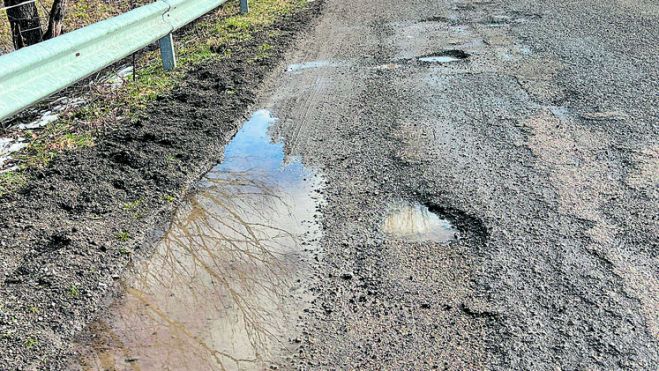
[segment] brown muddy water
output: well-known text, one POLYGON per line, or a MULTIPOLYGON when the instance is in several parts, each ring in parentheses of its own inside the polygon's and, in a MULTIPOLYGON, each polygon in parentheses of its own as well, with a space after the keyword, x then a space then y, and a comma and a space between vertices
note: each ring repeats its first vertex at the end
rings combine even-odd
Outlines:
POLYGON ((383 223, 383 229, 385 233, 392 237, 413 242, 422 242, 426 241, 442 243, 448 243, 456 239, 459 235, 459 231, 452 223, 429 210, 428 207, 417 202, 412 203, 398 201, 389 206, 390 210, 383 223))
POLYGON ((226 147, 223 162, 208 173, 178 212, 152 258, 135 264, 129 277, 124 281, 125 295, 108 309, 110 316, 92 324, 92 344, 84 344, 78 369, 157 370, 169 369, 204 370, 273 369, 291 352, 289 339, 296 337, 295 325, 297 317, 311 299, 301 286, 308 276, 308 261, 320 232, 314 220, 321 199, 318 191, 321 179, 298 159, 285 156, 283 143, 270 138, 269 128, 276 121, 267 110, 255 112, 226 147))

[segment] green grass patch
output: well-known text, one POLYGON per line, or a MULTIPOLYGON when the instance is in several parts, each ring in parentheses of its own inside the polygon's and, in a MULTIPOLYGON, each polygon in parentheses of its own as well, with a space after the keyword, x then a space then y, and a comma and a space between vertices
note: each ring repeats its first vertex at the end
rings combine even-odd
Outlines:
POLYGON ((70 285, 72 286, 69 286, 67 293, 70 298, 78 298, 80 295, 80 291, 78 287, 74 284, 70 285))
POLYGON ((10 171, 8 172, 0 173, 0 197, 4 196, 4 195, 15 191, 21 188, 27 184, 27 176, 21 172, 15 171, 10 171))
POLYGON ((130 234, 126 231, 119 231, 115 236, 119 242, 126 242, 130 240, 130 234))
POLYGON ((29 337, 25 340, 24 344, 25 348, 29 349, 33 348, 39 344, 39 340, 33 337, 29 337))

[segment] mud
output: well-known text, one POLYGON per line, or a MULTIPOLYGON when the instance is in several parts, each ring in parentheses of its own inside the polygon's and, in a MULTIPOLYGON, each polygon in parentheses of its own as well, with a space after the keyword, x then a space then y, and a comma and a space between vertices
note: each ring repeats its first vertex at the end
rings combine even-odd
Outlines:
POLYGON ((35 174, 34 180, 18 193, 3 198, 0 203, 0 336, 0 369, 66 368, 71 342, 88 323, 104 313, 113 293, 120 292, 118 282, 127 264, 150 254, 160 233, 152 228, 167 221, 187 188, 220 159, 224 145, 239 124, 247 106, 254 101, 257 89, 265 77, 279 61, 284 51, 298 32, 305 30, 321 7, 321 1, 315 1, 305 10, 282 18, 271 27, 259 33, 251 40, 234 48, 232 57, 219 63, 208 63, 193 69, 171 95, 160 97, 141 115, 98 140, 96 147, 62 155, 47 168, 35 174), (255 62, 252 57, 265 42, 273 46, 269 57, 255 62))

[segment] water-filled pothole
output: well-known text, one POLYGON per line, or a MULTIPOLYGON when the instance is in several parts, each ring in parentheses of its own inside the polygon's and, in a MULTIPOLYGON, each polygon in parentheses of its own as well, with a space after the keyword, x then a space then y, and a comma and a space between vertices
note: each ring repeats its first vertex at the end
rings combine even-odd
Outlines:
POLYGON ((439 52, 420 57, 417 59, 421 62, 428 63, 446 63, 457 62, 469 58, 471 55, 461 50, 445 50, 439 52))
POLYGON ((428 207, 417 202, 412 203, 406 202, 396 202, 390 206, 390 210, 384 221, 383 226, 384 232, 390 236, 401 239, 414 242, 430 241, 442 243, 447 243, 456 239, 459 235, 459 230, 448 220, 441 217, 428 209, 428 207))
POLYGON ((308 276, 307 256, 320 232, 314 218, 320 199, 318 191, 320 178, 302 164, 299 158, 285 156, 283 143, 270 137, 269 128, 276 121, 268 111, 257 111, 225 148, 223 161, 204 177, 197 189, 179 209, 152 258, 136 264, 130 277, 125 280, 126 296, 108 309, 112 316, 91 325, 95 343, 83 345, 83 367, 110 369, 138 368, 149 369, 268 369, 289 352, 287 338, 295 336, 294 324, 297 316, 308 300, 300 285, 308 276))
POLYGON ((304 70, 321 68, 330 67, 338 67, 339 63, 333 61, 325 60, 315 60, 317 61, 312 61, 300 63, 292 64, 288 65, 286 72, 292 72, 304 70))

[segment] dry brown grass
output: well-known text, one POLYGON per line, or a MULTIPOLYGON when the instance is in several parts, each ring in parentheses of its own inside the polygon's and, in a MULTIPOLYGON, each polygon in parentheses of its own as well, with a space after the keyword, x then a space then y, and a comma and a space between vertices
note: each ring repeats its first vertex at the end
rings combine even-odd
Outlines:
MULTIPOLYGON (((138 6, 153 2, 153 0, 71 0, 64 21, 64 31, 68 32, 116 15, 118 15, 130 10, 134 6, 138 6)), ((0 54, 13 51, 10 29, 6 11, 0 9, 0 54)), ((38 11, 41 18, 41 26, 45 33, 48 21, 47 15, 54 0, 37 0, 36 2, 38 11)), ((4 4, 0 0, 0 7, 4 4)))

